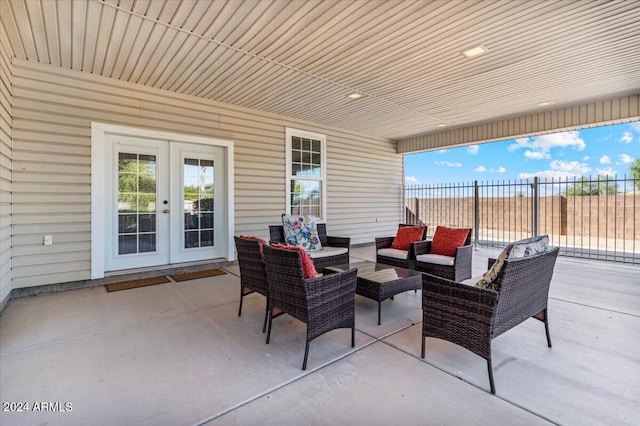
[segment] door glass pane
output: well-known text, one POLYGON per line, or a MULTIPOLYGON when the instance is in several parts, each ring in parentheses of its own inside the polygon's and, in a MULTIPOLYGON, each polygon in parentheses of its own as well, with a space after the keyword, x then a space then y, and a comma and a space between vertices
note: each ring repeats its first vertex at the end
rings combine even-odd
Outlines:
POLYGON ((204 247, 205 246, 213 246, 214 244, 213 238, 214 234, 213 235, 213 230, 202 230, 200 233, 200 245, 204 247))
POLYGON ((156 231, 156 225, 155 221, 156 215, 154 214, 140 214, 138 220, 139 222, 140 232, 148 233, 152 233, 156 231))
POLYGON ((118 240, 119 253, 120 255, 137 253, 137 235, 119 235, 118 240))
POLYGON ((150 233, 146 234, 139 234, 139 253, 148 252, 154 252, 156 249, 156 237, 155 233, 150 233))
POLYGON ((122 255, 156 251, 156 156, 136 153, 119 153, 118 164, 118 253, 122 255))
POLYGON ((214 223, 213 219, 214 203, 214 162, 210 160, 186 158, 183 164, 183 172, 184 186, 183 190, 184 218, 184 248, 195 248, 207 246, 213 246, 214 238, 214 223))

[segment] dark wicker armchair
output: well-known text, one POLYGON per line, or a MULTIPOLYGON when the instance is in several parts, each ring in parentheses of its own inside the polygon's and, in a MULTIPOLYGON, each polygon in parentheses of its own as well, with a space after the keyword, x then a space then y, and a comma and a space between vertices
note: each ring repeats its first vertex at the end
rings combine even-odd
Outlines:
MULTIPOLYGON (((317 223, 318 236, 323 247, 322 250, 314 251, 310 251, 309 254, 313 261, 315 268, 319 271, 324 267, 347 264, 349 263, 349 259, 350 237, 344 237, 327 236, 326 224, 322 223, 317 223)), ((274 242, 286 244, 283 225, 269 225, 270 238, 270 242, 274 242)))
POLYGON ((434 275, 458 282, 466 279, 471 278, 473 246, 471 244, 471 240, 472 230, 467 228, 468 234, 464 245, 457 247, 454 257, 435 255, 431 254, 432 241, 423 241, 414 243, 415 261, 415 270, 434 275))
POLYGON ((491 392, 495 394, 491 355, 491 341, 530 317, 536 318, 544 323, 548 346, 551 347, 548 323, 547 304, 550 283, 559 249, 556 247, 542 253, 516 259, 506 259, 496 279, 498 291, 494 291, 460 283, 427 274, 423 275, 423 305, 422 358, 425 357, 426 336, 450 341, 467 349, 487 360, 491 392))
POLYGON ((265 263, 262 256, 261 242, 254 239, 247 239, 236 236, 234 237, 238 258, 241 283, 240 300, 238 316, 241 316, 244 296, 257 292, 267 298, 263 328, 263 334, 266 330, 268 307, 268 290, 265 263))
MULTIPOLYGON (((413 243, 409 245, 409 250, 397 250, 392 248, 392 244, 396 236, 389 236, 387 237, 379 237, 375 238, 376 252, 376 263, 381 263, 408 269, 414 269, 416 256, 415 247, 417 243, 413 243)), ((427 232, 427 227, 425 226, 421 240, 425 240, 427 232)), ((415 226, 417 225, 405 224, 399 224, 399 228, 409 226, 415 226)))
POLYGON ((303 276, 300 253, 295 251, 284 250, 270 247, 264 247, 264 252, 269 288, 269 310, 266 343, 270 341, 273 313, 277 311, 287 314, 307 324, 306 343, 302 370, 306 370, 310 342, 314 339, 331 330, 342 328, 351 328, 351 347, 355 346, 355 302, 356 278, 357 270, 353 269, 338 273, 306 279, 303 276))

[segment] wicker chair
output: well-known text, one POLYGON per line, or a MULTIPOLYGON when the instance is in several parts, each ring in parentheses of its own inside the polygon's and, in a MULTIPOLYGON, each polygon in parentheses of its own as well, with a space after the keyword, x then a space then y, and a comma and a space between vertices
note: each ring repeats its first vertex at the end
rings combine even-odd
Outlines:
POLYGON ((241 286, 238 316, 241 316, 244 296, 257 292, 267 298, 263 328, 263 333, 266 332, 268 305, 268 292, 267 279, 260 241, 256 240, 242 238, 235 236, 234 238, 237 252, 240 271, 241 286))
POLYGON ((470 228, 468 234, 463 246, 457 247, 455 255, 452 260, 446 256, 435 255, 431 255, 431 241, 421 241, 414 244, 415 260, 415 270, 434 275, 458 282, 471 278, 473 246, 471 244, 471 239, 472 231, 470 228))
MULTIPOLYGON (((417 243, 410 244, 408 251, 392 249, 392 244, 394 240, 395 236, 391 236, 387 237, 379 237, 375 238, 376 252, 376 263, 381 263, 404 268, 407 269, 415 269, 415 256, 416 258, 415 248, 417 243)), ((427 228, 426 225, 421 240, 425 240, 427 232, 427 228)), ((405 224, 399 224, 399 228, 407 226, 415 226, 417 225, 405 224)))
MULTIPOLYGON (((539 254, 517 259, 506 259, 496 279, 498 292, 456 282, 428 274, 423 275, 423 305, 422 358, 425 358, 425 349, 426 337, 434 337, 452 342, 465 348, 487 360, 491 392, 495 394, 491 355, 491 341, 495 338, 531 317, 544 322, 548 348, 551 344, 548 324, 547 303, 550 283, 559 248, 555 247, 539 254)), ((490 266, 494 259, 489 259, 490 266)))
POLYGON ((351 347, 355 346, 355 300, 356 280, 357 269, 352 269, 338 273, 306 279, 303 276, 300 253, 293 251, 279 249, 265 246, 264 251, 269 288, 269 310, 266 343, 270 343, 273 315, 274 311, 281 311, 305 323, 307 327, 305 351, 302 370, 306 370, 310 342, 314 339, 331 330, 342 328, 351 328, 351 347))
MULTIPOLYGON (((310 251, 309 254, 313 261, 315 268, 319 271, 326 266, 343 265, 349 263, 349 259, 350 237, 341 237, 327 236, 326 224, 322 223, 317 223, 318 236, 323 247, 323 250, 314 251, 310 251)), ((270 242, 274 242, 286 244, 283 225, 269 225, 270 238, 270 242)))

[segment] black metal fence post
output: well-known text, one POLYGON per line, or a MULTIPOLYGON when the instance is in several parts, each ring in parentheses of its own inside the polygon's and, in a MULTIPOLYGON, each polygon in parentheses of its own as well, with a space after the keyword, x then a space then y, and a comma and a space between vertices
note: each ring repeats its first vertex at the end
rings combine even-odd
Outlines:
POLYGON ((532 237, 538 237, 539 221, 539 181, 537 176, 533 178, 532 191, 532 217, 531 215, 532 221, 532 237))
POLYGON ((480 214, 479 187, 477 179, 474 183, 474 244, 475 250, 479 250, 480 214))

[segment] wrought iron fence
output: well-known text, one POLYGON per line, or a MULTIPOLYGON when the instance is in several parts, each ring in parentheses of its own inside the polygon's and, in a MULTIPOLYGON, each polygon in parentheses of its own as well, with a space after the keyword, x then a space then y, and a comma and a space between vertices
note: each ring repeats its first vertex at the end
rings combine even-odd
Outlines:
POLYGON ((512 241, 544 234, 549 235, 551 244, 560 247, 560 254, 566 256, 636 264, 640 264, 640 179, 626 176, 622 178, 601 177, 559 178, 490 182, 479 182, 433 185, 414 185, 405 187, 405 223, 426 224, 430 234, 434 232, 437 225, 473 228, 473 241, 476 246, 493 247, 503 247, 512 241))

